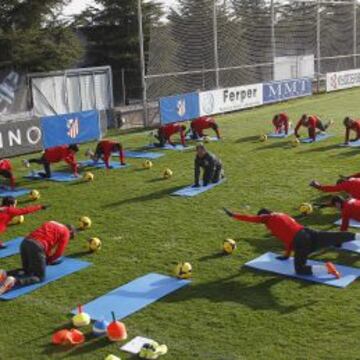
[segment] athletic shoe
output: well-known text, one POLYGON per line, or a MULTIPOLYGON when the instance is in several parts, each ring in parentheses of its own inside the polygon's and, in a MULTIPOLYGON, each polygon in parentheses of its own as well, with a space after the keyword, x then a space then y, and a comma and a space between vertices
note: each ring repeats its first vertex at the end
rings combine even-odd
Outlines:
POLYGON ((24 159, 23 162, 24 167, 29 168, 30 168, 30 162, 28 160, 24 159))
POLYGON ((3 249, 7 248, 6 247, 6 246, 1 240, 0 243, 0 250, 3 249))
POLYGON ((8 277, 7 277, 5 281, 0 288, 0 295, 1 295, 7 292, 13 288, 15 286, 16 280, 14 277, 10 276, 8 277))
POLYGON ((328 273, 333 275, 338 279, 339 279, 341 275, 340 274, 338 270, 337 270, 335 265, 331 262, 327 262, 326 265, 326 266, 328 273))
POLYGON ((0 270, 0 284, 4 283, 7 278, 7 274, 5 270, 1 269, 0 270))

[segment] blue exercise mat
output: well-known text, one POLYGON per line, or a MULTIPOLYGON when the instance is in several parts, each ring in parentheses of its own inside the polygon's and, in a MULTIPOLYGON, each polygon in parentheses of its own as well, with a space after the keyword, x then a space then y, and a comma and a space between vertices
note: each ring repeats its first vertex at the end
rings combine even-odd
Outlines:
POLYGON ((347 242, 342 244, 341 248, 336 248, 334 249, 340 250, 344 250, 357 253, 360 254, 360 241, 358 240, 353 240, 355 241, 347 242))
POLYGON ((18 197, 26 195, 30 193, 30 191, 29 189, 17 188, 14 190, 9 189, 11 188, 0 188, 0 197, 5 197, 9 196, 17 198, 18 197))
POLYGON ((44 178, 39 175, 39 173, 31 174, 25 177, 28 179, 37 180, 46 180, 60 182, 70 182, 75 181, 81 179, 81 177, 77 177, 70 173, 58 172, 52 172, 52 174, 51 178, 44 178))
MULTIPOLYGON (((89 314, 92 320, 103 320, 112 321, 111 312, 115 312, 117 320, 121 320, 140 310, 173 292, 189 284, 190 280, 180 280, 175 278, 154 273, 150 273, 116 289, 106 294, 83 306, 84 311, 89 314)), ((71 312, 76 315, 77 309, 75 309, 71 312)))
POLYGON ((356 141, 351 141, 347 144, 343 144, 345 143, 338 145, 341 147, 360 147, 360 140, 356 141))
POLYGON ((221 140, 216 136, 210 136, 202 137, 195 139, 193 139, 189 134, 186 138, 186 140, 190 140, 190 141, 192 140, 200 142, 208 141, 211 142, 216 142, 221 140))
MULTIPOLYGON (((245 264, 245 266, 259 270, 266 271, 291 277, 303 280, 319 283, 326 285, 344 288, 357 279, 360 275, 360 269, 358 269, 340 265, 336 265, 337 270, 341 273, 341 279, 336 279, 332 274, 325 274, 321 276, 304 276, 295 274, 293 257, 285 261, 278 260, 275 258, 279 255, 269 252, 245 264)), ((308 265, 323 265, 325 264, 319 261, 308 260, 308 265)))
POLYGON ((267 134, 268 138, 286 138, 294 134, 294 130, 290 130, 289 129, 288 134, 283 133, 285 132, 277 133, 271 133, 267 134))
POLYGON ((47 266, 46 272, 46 276, 45 280, 41 283, 36 284, 22 287, 15 288, 4 294, 0 296, 0 299, 5 300, 12 300, 19 297, 32 292, 46 285, 51 282, 55 281, 63 277, 71 274, 86 268, 91 265, 91 263, 70 258, 63 257, 61 264, 51 266, 47 266))
MULTIPOLYGON (((349 226, 353 228, 360 228, 360 222, 359 222, 355 220, 351 219, 349 223, 349 226)), ((337 220, 334 224, 340 226, 341 226, 342 223, 342 219, 337 220)))
POLYGON ((3 258, 9 257, 18 254, 20 251, 20 245, 24 238, 23 237, 20 237, 4 242, 4 246, 5 244, 6 248, 0 249, 0 259, 3 258))
MULTIPOLYGON (((96 163, 91 160, 87 160, 89 161, 83 161, 78 164, 82 167, 93 167, 101 169, 105 169, 106 167, 104 162, 100 161, 96 163)), ((112 166, 112 169, 121 169, 129 167, 129 166, 127 163, 126 165, 122 165, 118 162, 110 162, 110 166, 112 166)))
POLYGON ((156 148, 166 150, 181 151, 185 151, 189 150, 194 149, 194 146, 185 146, 178 144, 174 146, 173 146, 169 144, 164 145, 166 146, 161 147, 157 147, 154 145, 150 145, 147 147, 152 149, 156 148))
POLYGON ((142 159, 147 159, 152 160, 157 159, 164 156, 166 154, 155 152, 150 152, 126 151, 125 153, 125 157, 129 158, 142 159))
POLYGON ((191 186, 186 187, 177 191, 171 194, 174 196, 189 197, 193 197, 212 189, 213 188, 223 183, 226 179, 223 179, 218 182, 219 183, 214 184, 210 184, 207 186, 206 187, 202 186, 202 181, 200 187, 194 188, 191 186))
MULTIPOLYGON (((329 134, 317 134, 315 142, 317 142, 325 140, 333 136, 329 134)), ((313 142, 312 138, 303 138, 305 139, 301 139, 299 140, 303 143, 313 143, 313 142)))

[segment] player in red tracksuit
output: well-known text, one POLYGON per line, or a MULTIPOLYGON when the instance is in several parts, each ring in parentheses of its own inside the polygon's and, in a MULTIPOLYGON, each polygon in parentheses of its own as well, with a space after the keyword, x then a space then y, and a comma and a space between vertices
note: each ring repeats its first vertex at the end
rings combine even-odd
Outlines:
POLYGON ((205 116, 196 119, 191 122, 191 128, 192 138, 195 140, 201 138, 203 138, 205 135, 203 131, 210 128, 214 130, 219 140, 221 139, 219 128, 219 127, 214 118, 205 116))
POLYGON ((274 117, 272 122, 275 129, 275 133, 278 134, 284 133, 287 135, 288 135, 289 125, 290 124, 288 115, 287 114, 282 112, 283 113, 276 114, 274 117))
MULTIPOLYGON (((0 208, 0 234, 4 233, 7 229, 8 225, 14 217, 24 215, 30 214, 38 211, 46 209, 46 206, 42 205, 38 205, 21 208, 16 208, 16 199, 12 197, 6 197, 2 199, 2 204, 0 208)), ((0 250, 6 247, 0 240, 0 250)))
POLYGON ((354 120, 349 117, 346 117, 343 123, 346 129, 345 140, 345 144, 347 144, 350 142, 354 142, 360 140, 360 120, 354 120), (350 140, 350 131, 354 131, 356 135, 355 138, 350 140))
POLYGON ((75 176, 78 176, 78 165, 76 159, 76 154, 79 150, 78 145, 74 144, 70 145, 66 145, 49 148, 45 150, 41 158, 35 158, 23 161, 26 167, 30 167, 30 163, 35 163, 40 164, 44 166, 45 173, 39 173, 39 175, 45 178, 51 178, 51 169, 50 165, 53 163, 57 163, 63 161, 67 163, 71 168, 75 176))
POLYGON ((0 161, 0 176, 3 176, 4 178, 9 180, 11 189, 14 190, 15 188, 15 178, 12 171, 12 165, 9 159, 3 159, 1 160, 0 161))
POLYGON ((10 290, 15 286, 22 286, 29 285, 41 282, 45 279, 47 265, 55 265, 59 263, 59 259, 65 251, 70 239, 74 238, 76 231, 74 226, 70 225, 64 225, 54 221, 50 221, 45 223, 26 237, 21 244, 20 251, 22 265, 21 269, 11 271, 7 273, 5 270, 0 270, 0 295, 10 290))
POLYGON ((341 246, 342 243, 360 239, 360 234, 355 234, 348 232, 331 232, 319 231, 307 228, 296 222, 296 220, 286 214, 273 212, 267 209, 261 209, 257 215, 248 215, 236 214, 224 208, 225 213, 229 216, 237 220, 247 222, 264 224, 275 237, 284 243, 285 247, 285 256, 278 256, 278 260, 287 260, 290 256, 292 251, 294 251, 294 265, 296 273, 300 275, 311 275, 326 270, 334 275, 338 277, 339 275, 335 267, 332 263, 328 263, 324 266, 318 267, 306 265, 308 257, 314 252, 320 249, 336 246, 341 246))
POLYGON ((155 135, 159 142, 154 144, 157 147, 163 147, 168 143, 173 146, 175 146, 175 144, 171 141, 171 137, 179 132, 181 140, 181 145, 186 146, 185 140, 185 136, 186 126, 178 123, 171 123, 173 124, 169 124, 159 127, 157 135, 155 135))
POLYGON ((309 186, 314 187, 314 188, 323 192, 329 193, 338 192, 344 192, 348 193, 351 197, 356 199, 360 199, 360 178, 351 178, 347 179, 342 179, 338 180, 336 185, 321 185, 318 181, 312 181, 309 186))
POLYGON ((125 157, 123 147, 121 143, 110 140, 103 140, 98 143, 94 154, 89 149, 86 153, 86 155, 90 156, 92 160, 96 163, 101 159, 103 159, 107 169, 111 168, 110 164, 110 160, 112 155, 112 153, 117 153, 119 154, 119 158, 121 165, 126 165, 125 162, 125 157))
POLYGON ((325 126, 323 123, 320 118, 315 115, 307 116, 305 113, 300 119, 295 128, 295 136, 299 138, 300 137, 299 132, 300 127, 303 126, 307 128, 308 128, 308 137, 311 138, 314 142, 316 139, 316 134, 317 136, 316 130, 320 130, 321 132, 325 132, 331 124, 330 120, 325 126))

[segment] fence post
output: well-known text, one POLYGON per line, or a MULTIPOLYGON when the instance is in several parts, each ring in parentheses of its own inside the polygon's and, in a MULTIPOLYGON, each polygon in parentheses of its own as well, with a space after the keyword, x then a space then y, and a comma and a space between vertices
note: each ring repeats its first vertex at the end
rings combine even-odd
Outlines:
POLYGON ((217 12, 216 1, 218 0, 213 0, 213 24, 214 44, 214 60, 215 72, 215 76, 216 88, 219 88, 219 68, 218 49, 218 35, 217 16, 217 12))
POLYGON ((276 80, 274 78, 275 73, 275 69, 276 49, 276 43, 275 24, 275 20, 276 22, 275 15, 275 11, 274 0, 271 0, 271 37, 272 55, 272 59, 273 67, 272 71, 273 77, 272 75, 272 80, 276 80))
POLYGON ((357 0, 353 0, 353 23, 353 53, 354 67, 356 70, 357 66, 357 0))
POLYGON ((317 91, 319 94, 320 90, 320 84, 321 66, 321 18, 321 12, 320 14, 321 9, 320 4, 321 0, 317 0, 317 34, 316 38, 317 44, 317 91))
POLYGON ((147 99, 146 79, 145 66, 144 43, 143 25, 142 20, 143 22, 142 9, 142 0, 138 0, 138 21, 139 35, 140 57, 140 65, 142 85, 142 91, 143 113, 143 121, 144 127, 146 127, 148 123, 147 99))
POLYGON ((121 78, 122 88, 123 102, 124 106, 126 103, 126 91, 125 74, 125 69, 123 68, 121 68, 121 78))

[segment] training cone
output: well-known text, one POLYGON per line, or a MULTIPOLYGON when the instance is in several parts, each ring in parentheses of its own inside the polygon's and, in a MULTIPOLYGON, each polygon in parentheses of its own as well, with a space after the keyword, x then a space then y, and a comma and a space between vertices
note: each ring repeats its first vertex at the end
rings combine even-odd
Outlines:
POLYGON ((120 360, 122 359, 112 354, 108 355, 105 359, 106 360, 120 360))
POLYGON ((105 335, 106 335, 107 331, 107 328, 109 324, 108 322, 104 320, 99 320, 101 321, 96 321, 93 326, 93 334, 98 337, 105 335))
POLYGON ((83 309, 81 305, 79 305, 78 308, 78 314, 75 315, 72 320, 74 326, 77 327, 82 327, 87 326, 90 324, 91 320, 90 316, 87 313, 83 312, 83 309))
POLYGON ((116 321, 115 313, 113 311, 112 313, 113 321, 108 325, 107 330, 107 334, 110 341, 117 342, 122 341, 127 339, 127 331, 124 323, 120 322, 121 321, 116 321))

